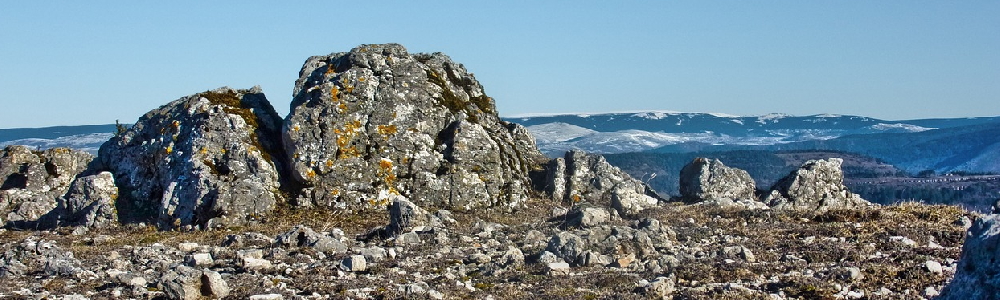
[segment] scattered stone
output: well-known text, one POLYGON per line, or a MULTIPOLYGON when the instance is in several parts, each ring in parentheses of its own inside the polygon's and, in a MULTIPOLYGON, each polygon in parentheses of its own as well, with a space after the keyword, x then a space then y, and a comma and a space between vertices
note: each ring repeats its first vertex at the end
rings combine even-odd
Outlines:
POLYGON ((931 260, 929 260, 924 263, 924 269, 931 273, 936 274, 942 274, 943 272, 943 268, 941 264, 939 262, 931 260))
POLYGON ((227 282, 222 277, 220 273, 209 270, 203 270, 201 279, 202 289, 202 294, 208 296, 219 299, 224 298, 229 295, 230 289, 227 282))
POLYGON ((395 240, 398 245, 417 245, 421 244, 421 239, 416 232, 409 232, 398 235, 395 240))
POLYGON ((344 271, 353 272, 363 272, 367 270, 367 262, 365 256, 361 255, 353 255, 346 258, 342 261, 341 267, 344 271))
POLYGON ((570 264, 563 262, 557 262, 553 263, 548 263, 547 266, 549 275, 568 275, 570 272, 570 264))
POLYGON ((284 299, 282 295, 280 294, 263 294, 259 295, 253 295, 249 297, 249 300, 282 300, 284 299))
POLYGON ((672 274, 671 276, 667 277, 658 277, 648 284, 645 288, 646 294, 655 299, 671 299, 675 290, 675 280, 672 274))
POLYGON ((190 254, 185 257, 185 264, 191 267, 203 267, 210 266, 214 263, 212 257, 209 253, 196 253, 194 254, 190 254))
POLYGON ((608 211, 602 208, 586 206, 578 206, 569 212, 567 216, 566 227, 580 227, 585 228, 592 227, 606 223, 610 221, 611 215, 608 211))
POLYGON ((390 223, 386 227, 386 232, 391 235, 396 235, 415 228, 424 226, 431 227, 437 227, 442 226, 441 222, 438 218, 401 196, 395 196, 389 209, 390 223))
POLYGON ((275 240, 276 244, 286 247, 309 247, 321 252, 330 253, 342 253, 347 251, 348 247, 341 241, 330 236, 318 233, 306 226, 302 225, 298 225, 289 231, 278 235, 275 240))

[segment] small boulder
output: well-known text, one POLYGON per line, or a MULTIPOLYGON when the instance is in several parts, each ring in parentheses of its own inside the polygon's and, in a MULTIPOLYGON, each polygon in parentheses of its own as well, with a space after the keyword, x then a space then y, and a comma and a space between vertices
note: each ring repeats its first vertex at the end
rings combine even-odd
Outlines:
POLYGON ((746 171, 725 166, 720 160, 699 157, 681 169, 679 186, 681 195, 686 202, 698 202, 709 200, 727 199, 736 201, 743 200, 755 200, 755 182, 746 171))
POLYGON ((74 181, 66 195, 58 199, 58 206, 61 211, 60 216, 60 225, 69 226, 80 226, 101 228, 117 225, 118 218, 115 206, 118 195, 118 189, 115 185, 113 175, 109 172, 102 172, 96 175, 81 177, 74 181))
POLYGON ((347 251, 348 246, 339 240, 327 235, 318 233, 314 231, 310 228, 304 225, 298 225, 290 230, 277 236, 275 240, 276 244, 286 247, 308 247, 313 248, 318 251, 329 253, 342 253, 347 251))
POLYGON ((587 202, 601 206, 615 208, 619 215, 627 216, 636 214, 642 210, 656 205, 660 199, 652 189, 642 182, 631 177, 624 172, 608 163, 603 156, 588 154, 582 151, 575 150, 567 152, 564 157, 554 159, 549 163, 547 177, 545 183, 546 191, 552 199, 574 203, 587 202))
POLYGON ((777 182, 772 188, 770 193, 765 200, 773 209, 797 209, 824 210, 832 208, 848 208, 868 206, 872 204, 851 192, 843 183, 844 176, 841 167, 843 160, 839 158, 831 158, 824 160, 809 160, 799 168, 777 182))

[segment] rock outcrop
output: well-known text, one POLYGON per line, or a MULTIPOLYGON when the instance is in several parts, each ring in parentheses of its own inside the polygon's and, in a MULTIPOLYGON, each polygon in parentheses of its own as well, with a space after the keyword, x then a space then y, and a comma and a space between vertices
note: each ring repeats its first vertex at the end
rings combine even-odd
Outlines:
POLYGON ((93 160, 93 156, 85 152, 63 148, 55 148, 42 151, 33 151, 23 146, 8 146, 0 152, 0 223, 21 227, 36 227, 41 218, 57 207, 57 198, 65 194, 76 176, 87 169, 89 163, 93 160))
POLYGON ((538 169, 543 158, 525 128, 499 119, 492 99, 485 94, 482 87, 464 67, 443 54, 410 54, 399 44, 361 45, 350 52, 311 57, 305 62, 295 86, 290 115, 284 121, 283 136, 294 179, 305 187, 298 204, 363 210, 386 207, 398 194, 419 205, 463 209, 491 206, 514 207, 528 198, 531 185, 528 173, 538 169))
POLYGON ((1000 269, 1000 221, 1000 215, 990 214, 977 219, 969 230, 962 248, 961 257, 957 266, 955 275, 949 285, 944 288, 941 295, 938 299, 946 300, 957 299, 996 299, 1000 292, 1000 273, 996 272, 1000 269))
POLYGON ((770 193, 764 201, 776 209, 801 209, 822 210, 832 208, 846 208, 871 205, 871 203, 863 199, 858 195, 850 192, 843 182, 844 177, 841 167, 843 160, 839 158, 832 158, 824 160, 810 160, 803 164, 800 168, 777 182, 772 188, 770 193))
POLYGON ((245 224, 254 217, 272 210, 276 203, 284 200, 279 188, 280 149, 280 118, 257 87, 249 90, 236 90, 225 87, 218 89, 184 97, 145 114, 135 125, 110 140, 101 147, 100 157, 106 168, 113 173, 118 187, 122 189, 122 204, 133 215, 121 217, 155 219, 162 229, 189 226, 207 227, 211 225, 227 226, 245 224))
POLYGON ((563 158, 556 158, 549 163, 545 189, 552 199, 576 203, 584 201, 606 207, 613 207, 621 215, 633 215, 646 208, 654 206, 658 203, 659 197, 642 182, 633 178, 616 167, 609 164, 602 156, 590 154, 580 151, 568 151, 563 158))
POLYGON ((54 217, 59 219, 59 225, 65 226, 106 227, 113 226, 119 223, 116 208, 116 201, 118 197, 118 189, 115 185, 113 175, 109 172, 102 172, 96 175, 85 176, 74 180, 69 190, 65 196, 59 198, 54 217))
POLYGON ((716 202, 720 204, 727 203, 740 203, 747 202, 752 203, 756 202, 755 189, 755 182, 746 171, 725 166, 720 160, 703 158, 698 157, 681 170, 679 182, 679 187, 683 201, 691 203, 716 202))

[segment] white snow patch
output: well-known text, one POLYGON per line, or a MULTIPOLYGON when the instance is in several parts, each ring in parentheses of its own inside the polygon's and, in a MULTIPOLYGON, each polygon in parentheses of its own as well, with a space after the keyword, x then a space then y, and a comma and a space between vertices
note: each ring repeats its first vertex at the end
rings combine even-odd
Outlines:
POLYGON ((545 143, 562 142, 597 133, 597 131, 574 125, 561 122, 555 122, 553 123, 549 123, 537 125, 529 126, 527 128, 535 138, 537 143, 545 143))
POLYGON ((879 123, 868 127, 874 130, 884 131, 895 130, 903 131, 908 132, 920 132, 934 129, 936 128, 928 128, 920 126, 910 124, 896 123, 889 124, 883 123, 879 123))

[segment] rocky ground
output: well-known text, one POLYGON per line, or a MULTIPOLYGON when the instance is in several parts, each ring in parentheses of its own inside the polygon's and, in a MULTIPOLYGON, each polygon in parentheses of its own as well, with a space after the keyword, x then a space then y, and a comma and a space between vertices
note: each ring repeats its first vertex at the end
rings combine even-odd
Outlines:
POLYGON ((980 217, 954 207, 911 204, 883 207, 868 203, 843 185, 842 159, 810 160, 766 191, 758 190, 748 172, 725 166, 721 161, 698 158, 680 172, 682 198, 663 199, 643 182, 608 164, 603 156, 574 151, 550 161, 539 153, 525 127, 499 120, 494 102, 466 68, 440 53, 410 54, 398 44, 362 45, 348 52, 308 58, 299 75, 290 114, 282 120, 258 88, 243 90, 223 88, 183 97, 149 112, 103 145, 97 157, 68 149, 37 151, 13 145, 0 151, 0 241, 0 299, 324 299, 329 298, 544 299, 908 299, 929 298, 941 293, 954 299, 988 295, 1000 290, 994 274, 999 217, 980 217), (961 248, 968 229, 972 247, 961 248), (961 285, 944 286, 953 276, 961 285))
POLYGON ((235 299, 420 298, 448 299, 477 298, 515 299, 533 297, 559 299, 647 299, 670 295, 675 299, 920 299, 935 296, 954 273, 970 214, 954 207, 911 204, 873 208, 837 209, 824 212, 761 210, 672 203, 643 211, 637 221, 629 221, 606 214, 580 214, 589 210, 576 207, 566 216, 570 204, 534 198, 526 209, 512 213, 483 211, 431 213, 441 226, 415 228, 393 238, 379 237, 382 226, 390 223, 388 214, 353 215, 284 208, 272 217, 249 227, 215 231, 165 232, 138 225, 109 229, 60 228, 54 231, 2 231, 3 246, 0 297, 15 299, 196 299, 202 295, 235 299), (586 261, 560 262, 564 252, 588 253, 586 261))

